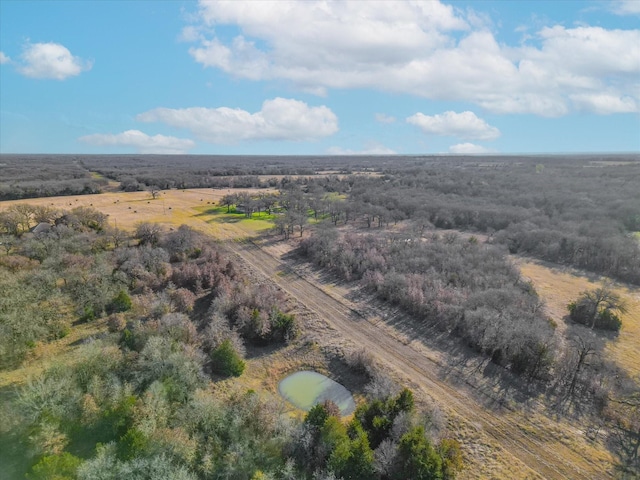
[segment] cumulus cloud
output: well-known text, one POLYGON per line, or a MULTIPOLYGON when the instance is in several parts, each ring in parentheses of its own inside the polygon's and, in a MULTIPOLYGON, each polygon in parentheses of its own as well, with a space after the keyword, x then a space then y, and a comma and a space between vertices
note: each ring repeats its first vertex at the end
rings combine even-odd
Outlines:
POLYGON ((248 140, 274 140, 305 141, 317 139, 331 135, 338 131, 338 121, 336 116, 327 106, 311 107, 300 100, 277 98, 264 102, 260 111, 253 113, 240 109, 234 109, 226 107, 212 108, 195 107, 180 109, 157 108, 136 116, 137 120, 147 122, 161 122, 174 127, 187 129, 202 140, 216 144, 231 144, 248 140))
POLYGON ((330 155, 393 155, 397 154, 397 152, 383 145, 376 142, 372 142, 363 149, 359 150, 346 149, 341 147, 335 146, 331 147, 326 151, 330 155))
POLYGON ((0 52, 0 64, 3 64, 8 63, 11 61, 10 58, 1 51, 0 52))
POLYGON ((425 115, 419 112, 407 118, 407 122, 416 126, 425 133, 430 135, 447 136, 453 136, 465 139, 490 140, 494 140, 500 136, 500 132, 497 128, 490 125, 484 120, 477 117, 472 111, 466 111, 459 113, 448 111, 441 114, 431 116, 425 115))
POLYGON ((138 153, 147 154, 180 154, 184 153, 195 146, 193 140, 161 135, 150 136, 138 130, 129 130, 118 134, 94 134, 81 137, 77 140, 91 145, 102 146, 120 146, 133 147, 138 153))
MULTIPOLYGON (((193 58, 204 66, 219 69, 237 77, 255 80, 287 80, 306 92, 325 94, 327 89, 370 88, 414 95, 436 100, 468 101, 495 113, 531 113, 544 116, 561 116, 577 109, 569 95, 592 95, 604 91, 620 100, 631 97, 638 106, 640 95, 640 30, 616 30, 587 26, 571 28, 553 26, 531 33, 524 45, 511 46, 499 43, 484 22, 477 22, 477 15, 469 10, 464 12, 435 0, 427 2, 393 1, 323 1, 286 2, 280 1, 242 2, 202 1, 199 5, 195 30, 187 30, 182 36, 195 42, 189 51, 193 58), (240 33, 231 39, 219 38, 214 32, 219 25, 233 25, 240 33)), ((634 9, 633 2, 619 4, 622 9, 634 9)))
POLYGON ((461 143, 449 147, 449 153, 456 154, 478 154, 495 153, 494 151, 485 147, 471 143, 461 143))
POLYGON ((50 42, 44 43, 27 44, 24 49, 21 56, 21 63, 18 69, 20 73, 28 77, 43 79, 50 79, 63 80, 69 77, 78 75, 82 72, 92 69, 92 62, 83 60, 79 57, 73 56, 67 48, 60 44, 50 42))
POLYGON ((396 122, 396 118, 392 116, 389 116, 383 113, 376 113, 375 116, 376 121, 380 123, 388 124, 396 122))

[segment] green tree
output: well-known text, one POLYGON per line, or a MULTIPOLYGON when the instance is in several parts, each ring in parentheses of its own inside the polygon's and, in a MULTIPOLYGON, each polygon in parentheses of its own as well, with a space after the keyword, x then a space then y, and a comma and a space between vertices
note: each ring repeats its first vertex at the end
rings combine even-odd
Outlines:
POLYGON ((238 353, 237 353, 230 340, 226 339, 219 346, 212 351, 211 356, 213 363, 213 368, 216 372, 226 376, 239 376, 244 372, 246 365, 238 353))
POLYGON ((413 411, 414 405, 413 395, 411 391, 405 388, 395 397, 390 397, 386 399, 377 399, 367 404, 362 405, 355 411, 355 417, 367 433, 373 449, 377 448, 383 440, 388 437, 395 419, 400 413, 413 411))
POLYGON ((356 420, 351 426, 352 438, 346 437, 338 440, 328 460, 328 466, 332 471, 345 480, 362 480, 371 478, 374 473, 373 461, 374 461, 373 451, 370 447, 368 438, 366 433, 356 420))
POLYGON ((76 478, 78 467, 82 464, 82 460, 67 452, 60 453, 62 454, 44 456, 38 463, 34 465, 30 473, 26 475, 27 479, 32 480, 72 480, 76 478))
POLYGON ((132 307, 132 301, 130 297, 125 290, 120 290, 118 294, 113 298, 107 307, 107 312, 110 314, 124 312, 130 310, 132 307))
POLYGON ((442 459, 433 447, 431 443, 426 437, 423 427, 419 426, 414 428, 401 437, 398 447, 398 456, 400 467, 398 474, 395 476, 399 480, 409 479, 416 480, 435 480, 444 479, 443 466, 442 459))

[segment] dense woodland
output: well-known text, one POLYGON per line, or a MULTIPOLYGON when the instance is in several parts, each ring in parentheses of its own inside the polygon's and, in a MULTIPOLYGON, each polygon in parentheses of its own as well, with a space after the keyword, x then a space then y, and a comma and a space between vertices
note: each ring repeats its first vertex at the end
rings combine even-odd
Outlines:
POLYGON ((76 157, 68 156, 10 155, 0 155, 0 201, 27 198, 45 197, 60 195, 73 195, 98 193, 108 180, 97 178, 79 164, 76 157))
POLYGON ((213 241, 185 226, 165 233, 158 225, 139 223, 133 238, 107 226, 106 216, 90 207, 63 212, 51 212, 51 227, 41 232, 2 236, 4 251, 0 259, 0 365, 5 369, 19 364, 37 343, 67 336, 72 325, 106 318, 108 330, 80 347, 77 361, 70 365, 58 364, 28 382, 2 414, 13 420, 2 431, 0 463, 29 465, 28 479, 185 479, 210 478, 245 479, 352 479, 453 478, 462 461, 459 444, 445 437, 433 414, 416 412, 411 392, 397 389, 373 376, 368 398, 348 424, 340 418, 338 407, 330 402, 315 407, 301 423, 285 412, 283 401, 228 386, 212 395, 211 386, 227 377, 243 375, 247 346, 282 345, 295 339, 299 332, 298 321, 289 311, 288 299, 270 283, 252 281, 213 241))

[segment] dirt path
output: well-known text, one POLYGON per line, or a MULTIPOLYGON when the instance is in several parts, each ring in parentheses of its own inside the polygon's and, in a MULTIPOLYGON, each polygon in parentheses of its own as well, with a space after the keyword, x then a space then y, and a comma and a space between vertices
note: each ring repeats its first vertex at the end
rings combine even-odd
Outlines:
POLYGON ((488 443, 501 446, 499 454, 503 463, 523 463, 520 474, 530 478, 563 479, 582 479, 607 478, 610 474, 603 469, 603 465, 593 461, 554 438, 550 431, 541 430, 541 425, 531 423, 518 412, 504 410, 493 412, 482 406, 473 396, 457 386, 453 387, 438 377, 439 366, 408 343, 404 343, 388 334, 379 326, 355 313, 349 303, 329 294, 315 279, 302 277, 283 261, 271 255, 251 241, 229 243, 230 248, 256 270, 275 282, 289 294, 295 297, 305 306, 319 315, 343 336, 376 355, 379 361, 421 387, 439 404, 476 427, 480 436, 485 435, 493 439, 488 443))

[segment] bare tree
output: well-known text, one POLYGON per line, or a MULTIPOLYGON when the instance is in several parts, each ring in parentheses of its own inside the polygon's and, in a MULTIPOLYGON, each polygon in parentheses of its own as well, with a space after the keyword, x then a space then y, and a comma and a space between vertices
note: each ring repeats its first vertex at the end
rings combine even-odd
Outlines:
POLYGON ((637 478, 640 473, 640 390, 636 390, 618 398, 609 398, 610 405, 609 409, 609 413, 612 418, 613 428, 609 440, 621 459, 621 467, 623 474, 622 478, 637 478))
POLYGON ((146 245, 157 246, 161 239, 163 232, 163 228, 159 224, 143 222, 136 226, 135 237, 140 240, 140 245, 146 245))
POLYGON ((160 192, 160 187, 159 187, 155 185, 150 185, 148 188, 148 190, 152 196, 152 199, 156 199, 159 196, 160 192))
POLYGON ((15 213, 19 219, 20 224, 23 232, 28 232, 30 228, 33 215, 34 209, 33 205, 25 204, 15 204, 8 209, 15 213))
POLYGON ((566 396, 571 397, 573 396, 578 379, 581 372, 584 367, 589 365, 588 361, 590 357, 596 356, 597 352, 595 344, 592 340, 586 340, 582 335, 578 335, 571 340, 571 348, 574 353, 575 365, 572 369, 570 384, 566 396))
POLYGON ((617 319, 616 313, 623 314, 627 312, 626 305, 620 295, 613 291, 610 284, 605 284, 594 290, 582 292, 576 301, 571 303, 568 307, 571 319, 575 321, 586 325, 593 329, 597 326, 599 320, 605 320, 611 318, 617 319))

